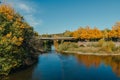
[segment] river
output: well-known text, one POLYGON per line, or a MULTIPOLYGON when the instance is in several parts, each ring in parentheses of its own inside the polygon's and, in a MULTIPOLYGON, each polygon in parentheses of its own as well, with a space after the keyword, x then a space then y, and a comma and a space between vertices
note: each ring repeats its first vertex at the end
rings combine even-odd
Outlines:
POLYGON ((31 67, 24 70, 10 75, 8 80, 120 80, 120 58, 118 55, 117 57, 113 56, 104 57, 102 56, 89 56, 79 55, 75 54, 75 55, 70 54, 68 55, 56 52, 52 46, 52 50, 50 52, 43 54, 39 55, 39 59, 38 63, 32 66, 31 67))

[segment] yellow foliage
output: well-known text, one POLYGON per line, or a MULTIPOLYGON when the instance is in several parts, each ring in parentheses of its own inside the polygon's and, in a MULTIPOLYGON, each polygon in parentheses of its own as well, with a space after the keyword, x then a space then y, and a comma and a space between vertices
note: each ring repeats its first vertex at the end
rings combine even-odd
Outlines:
POLYGON ((9 38, 11 37, 12 33, 11 32, 7 34, 6 37, 9 38))
POLYGON ((7 15, 8 20, 12 20, 13 18, 13 16, 11 15, 7 15))
POLYGON ((22 43, 23 42, 17 41, 15 44, 18 46, 20 46, 22 43))
POLYGON ((73 37, 75 37, 77 39, 89 40, 92 39, 103 39, 101 38, 108 39, 116 39, 116 40, 120 38, 120 22, 117 22, 112 28, 112 30, 104 30, 102 31, 96 28, 90 29, 92 28, 88 27, 83 28, 81 27, 77 29, 77 30, 73 32, 73 37))
POLYGON ((2 37, 1 42, 2 43, 8 42, 7 41, 6 37, 2 37))
POLYGON ((11 41, 12 41, 12 43, 18 46, 20 46, 22 43, 24 39, 22 37, 16 38, 18 37, 14 36, 11 41))
POLYGON ((2 30, 2 27, 0 27, 0 30, 2 30))
POLYGON ((12 41, 13 45, 17 40, 17 38, 18 37, 14 36, 11 41, 12 41))
POLYGON ((8 20, 12 20, 13 18, 14 13, 14 9, 9 6, 10 5, 1 4, 0 7, 0 13, 4 14, 7 18, 8 20))
POLYGON ((98 29, 96 28, 92 29, 89 27, 85 27, 87 28, 80 28, 77 30, 73 32, 73 37, 77 38, 78 39, 83 39, 87 40, 92 39, 98 39, 103 37, 102 32, 98 29))
POLYGON ((75 39, 79 38, 78 35, 79 37, 78 31, 74 31, 73 33, 73 37, 77 38, 75 39))
POLYGON ((111 30, 108 34, 109 38, 116 37, 117 37, 117 33, 116 30, 111 30))
POLYGON ((32 37, 34 36, 35 37, 33 28, 26 22, 25 22, 23 17, 18 13, 17 13, 7 4, 2 4, 4 3, 0 4, 0 55, 3 55, 1 56, 0 57, 0 66, 3 68, 0 68, 0 75, 5 75, 7 76, 10 72, 11 74, 12 69, 14 69, 21 66, 25 59, 30 57, 34 55, 31 55, 32 52, 29 50, 29 46, 30 46, 32 51, 34 48, 34 46, 32 46, 30 45, 33 45, 35 43, 31 41, 33 41, 36 39, 32 37), (27 28, 28 29, 23 29, 23 28, 27 28), (26 48, 22 48, 24 47, 26 46, 26 48), (27 44, 24 44, 25 43, 27 44), (27 54, 28 53, 30 54, 27 54), (18 57, 19 56, 21 57, 18 57))
POLYGON ((24 29, 25 27, 26 26, 22 25, 19 27, 24 29))
POLYGON ((24 39, 21 37, 18 38, 21 43, 24 39))

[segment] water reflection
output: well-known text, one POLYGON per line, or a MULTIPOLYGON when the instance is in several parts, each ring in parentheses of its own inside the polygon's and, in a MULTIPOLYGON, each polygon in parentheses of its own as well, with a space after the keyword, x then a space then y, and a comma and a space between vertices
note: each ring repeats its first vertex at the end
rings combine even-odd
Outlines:
POLYGON ((110 66, 111 67, 113 72, 119 77, 120 77, 120 56, 96 56, 86 55, 88 56, 84 55, 79 55, 77 54, 75 55, 77 60, 81 63, 81 62, 88 68, 92 67, 90 66, 95 66, 97 68, 102 64, 107 65, 105 66, 110 66))
POLYGON ((32 77, 34 70, 37 65, 38 64, 34 64, 34 65, 28 68, 24 68, 26 69, 21 70, 9 75, 9 76, 4 77, 0 77, 0 80, 35 80, 33 79, 32 78, 32 77))
POLYGON ((32 77, 35 67, 38 65, 36 64, 34 65, 29 68, 23 70, 19 72, 17 72, 13 74, 10 75, 8 79, 9 80, 32 80, 32 77))
POLYGON ((35 65, 27 69, 13 74, 8 77, 10 78, 5 80, 120 80, 120 56, 89 56, 74 54, 76 55, 66 54, 57 53, 53 50, 49 52, 50 53, 40 55, 39 57, 39 61, 38 61, 37 65, 35 65))

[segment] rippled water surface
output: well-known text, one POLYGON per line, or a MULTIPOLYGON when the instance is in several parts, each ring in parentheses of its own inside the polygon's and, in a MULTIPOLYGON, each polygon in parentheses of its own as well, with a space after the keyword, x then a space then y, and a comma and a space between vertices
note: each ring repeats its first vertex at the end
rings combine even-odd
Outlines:
POLYGON ((104 57, 100 56, 91 56, 77 55, 70 55, 72 54, 67 55, 58 53, 53 50, 49 52, 48 53, 39 55, 39 60, 37 64, 27 69, 13 74, 9 76, 9 80, 120 80, 120 58, 118 55, 117 57, 113 56, 104 57))

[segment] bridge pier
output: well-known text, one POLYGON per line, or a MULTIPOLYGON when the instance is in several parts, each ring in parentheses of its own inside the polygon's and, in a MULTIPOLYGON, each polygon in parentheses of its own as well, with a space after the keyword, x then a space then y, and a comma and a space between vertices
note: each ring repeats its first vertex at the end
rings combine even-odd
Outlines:
POLYGON ((57 50, 57 47, 58 49, 59 44, 63 43, 64 41, 68 41, 69 40, 70 41, 76 39, 73 37, 40 37, 40 40, 47 41, 49 45, 53 44, 57 50), (51 41, 51 42, 50 43, 50 41, 51 41))

